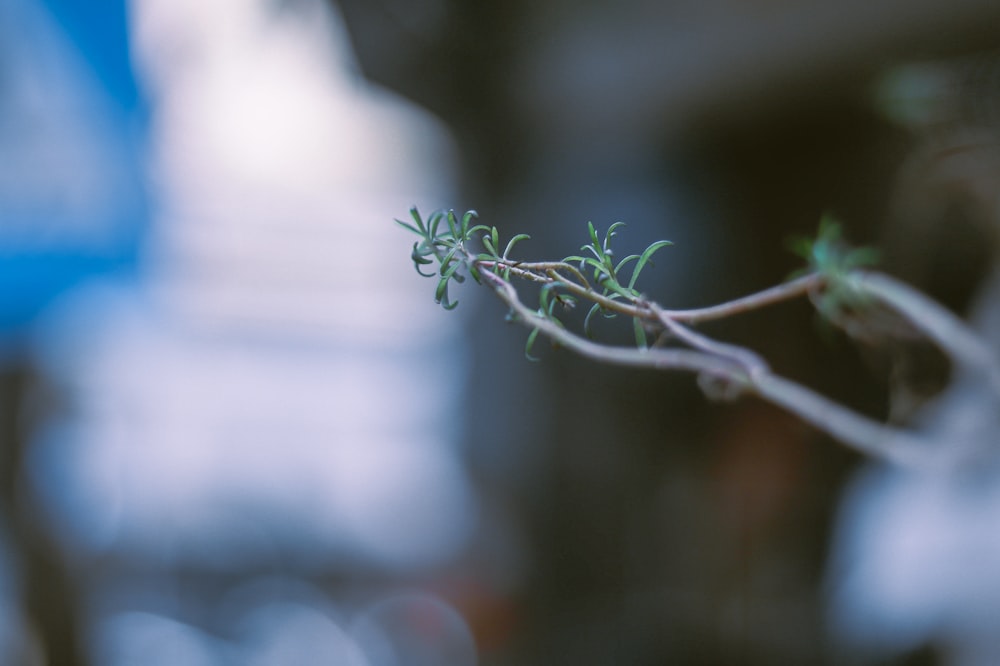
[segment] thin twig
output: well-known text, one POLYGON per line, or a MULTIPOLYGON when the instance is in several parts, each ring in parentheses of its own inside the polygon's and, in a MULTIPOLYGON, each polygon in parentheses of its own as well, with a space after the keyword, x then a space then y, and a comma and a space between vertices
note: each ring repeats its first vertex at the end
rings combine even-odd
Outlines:
MULTIPOLYGON (((946 453, 921 436, 862 415, 819 394, 809 388, 773 373, 763 359, 751 350, 715 340, 692 329, 689 325, 728 317, 804 296, 814 297, 827 288, 843 286, 886 304, 900 313, 938 345, 957 364, 985 372, 993 388, 1000 394, 1000 359, 960 319, 919 292, 887 276, 873 272, 820 270, 753 294, 710 307, 684 310, 668 310, 619 285, 612 271, 608 274, 612 284, 599 291, 581 270, 566 262, 516 262, 503 257, 477 258, 462 243, 447 250, 428 240, 440 263, 447 266, 457 250, 477 279, 491 285, 511 310, 514 319, 551 339, 555 344, 602 363, 663 370, 695 372, 703 389, 710 392, 717 386, 723 387, 720 396, 753 394, 783 408, 855 450, 898 464, 917 467, 941 464, 946 453), (607 346, 590 340, 563 327, 550 312, 532 310, 522 302, 510 276, 548 286, 599 305, 605 311, 632 317, 648 326, 655 325, 692 348, 643 348, 607 346)), ((441 271, 445 282, 450 276, 441 271)))
POLYGON ((732 360, 741 365, 749 374, 753 375, 768 371, 769 367, 765 360, 758 354, 746 348, 716 341, 691 329, 676 321, 671 317, 658 304, 650 302, 647 307, 656 315, 658 320, 669 332, 680 340, 699 350, 715 355, 732 360))
POLYGON ((913 288, 884 274, 867 271, 856 271, 846 277, 848 286, 873 297, 888 305, 904 316, 933 341, 955 362, 972 371, 985 373, 993 391, 1000 394, 1000 359, 988 345, 958 317, 939 304, 913 288))
POLYGON ((810 273, 773 287, 711 307, 681 310, 662 310, 663 314, 676 322, 697 323, 724 318, 800 297, 826 285, 826 277, 817 273, 810 273))
POLYGON ((787 410, 822 431, 860 452, 898 464, 916 467, 926 466, 934 462, 934 450, 922 439, 913 434, 884 424, 852 411, 801 385, 776 375, 765 367, 755 365, 751 372, 743 359, 702 351, 675 349, 615 347, 595 343, 560 326, 524 305, 513 285, 492 273, 484 273, 484 278, 493 285, 497 294, 526 326, 537 329, 557 344, 588 358, 608 364, 664 370, 681 370, 717 377, 748 393, 755 394, 787 410))

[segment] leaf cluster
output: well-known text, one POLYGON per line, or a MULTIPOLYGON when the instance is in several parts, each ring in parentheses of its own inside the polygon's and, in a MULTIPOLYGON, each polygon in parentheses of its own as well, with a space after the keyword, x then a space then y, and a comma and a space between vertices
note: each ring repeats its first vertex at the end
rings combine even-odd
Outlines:
POLYGON ((869 298, 850 285, 849 274, 860 269, 872 267, 878 263, 879 255, 875 248, 865 247, 855 248, 849 245, 844 237, 842 225, 828 212, 822 217, 815 238, 797 237, 790 240, 789 245, 792 252, 807 260, 807 267, 797 272, 793 276, 810 273, 815 273, 824 277, 826 287, 814 302, 822 317, 835 322, 846 312, 862 309, 868 305, 869 298))
POLYGON ((459 283, 464 282, 465 277, 459 270, 464 266, 468 266, 468 270, 478 282, 479 278, 476 267, 466 262, 468 254, 467 246, 474 233, 489 230, 485 225, 471 225, 478 216, 474 210, 468 211, 459 219, 453 210, 433 212, 424 222, 417 208, 413 207, 409 211, 414 224, 395 219, 396 223, 421 238, 414 243, 411 253, 411 259, 417 272, 424 277, 439 278, 435 293, 435 301, 448 310, 454 309, 458 303, 449 299, 449 286, 452 281, 459 283), (421 267, 438 264, 437 270, 430 273, 424 273, 421 267), (442 221, 446 222, 445 227, 441 225, 442 221))
MULTIPOLYGON (((631 254, 616 262, 611 242, 619 229, 626 225, 622 222, 616 222, 609 227, 602 241, 593 224, 588 221, 588 230, 591 242, 582 246, 580 251, 588 253, 584 256, 574 255, 562 259, 566 263, 578 263, 580 271, 592 271, 592 279, 602 290, 601 295, 606 299, 613 301, 620 300, 633 303, 640 301, 643 297, 635 287, 639 276, 646 265, 652 263, 651 259, 654 253, 665 246, 672 245, 671 241, 662 240, 651 243, 641 254, 631 254), (630 268, 628 281, 623 284, 621 276, 626 268, 630 268)), ((611 310, 602 302, 594 302, 584 321, 584 330, 588 337, 592 336, 591 324, 594 316, 599 313, 606 318, 614 318, 617 313, 611 310)), ((633 329, 637 344, 641 349, 648 346, 644 324, 640 317, 633 317, 633 329)))
MULTIPOLYGON (((501 252, 501 239, 497 228, 473 223, 477 216, 475 211, 468 211, 460 219, 454 211, 436 211, 424 220, 415 207, 410 212, 412 223, 396 220, 398 224, 419 237, 412 247, 411 258, 419 275, 438 279, 434 300, 447 309, 454 309, 458 303, 449 297, 449 284, 464 281, 463 266, 478 284, 483 281, 482 271, 489 271, 506 285, 514 277, 541 284, 538 307, 534 314, 565 328, 557 313, 574 308, 580 298, 591 300, 591 306, 584 320, 584 330, 591 337, 591 322, 597 314, 610 318, 617 316, 615 303, 635 306, 645 301, 636 286, 639 276, 658 250, 673 243, 664 240, 653 242, 641 253, 628 255, 618 261, 611 242, 625 223, 615 222, 602 237, 592 223, 588 223, 589 242, 581 247, 581 253, 555 262, 525 263, 511 259, 511 252, 518 243, 531 238, 526 234, 517 234, 508 241, 501 252), (481 251, 473 249, 474 237, 481 232, 482 236, 478 239, 481 251), (431 273, 423 271, 427 266, 437 266, 431 273)), ((642 317, 633 316, 633 328, 637 345, 642 348, 649 346, 642 317)), ((526 344, 526 355, 531 359, 531 349, 540 332, 537 327, 533 327, 526 344)))

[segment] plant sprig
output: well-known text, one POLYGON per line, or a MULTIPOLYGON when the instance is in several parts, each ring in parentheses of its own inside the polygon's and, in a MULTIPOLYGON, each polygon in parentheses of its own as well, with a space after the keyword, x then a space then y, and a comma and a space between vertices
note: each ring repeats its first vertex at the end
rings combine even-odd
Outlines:
POLYGON ((885 275, 868 270, 876 258, 874 250, 852 248, 844 241, 840 225, 825 216, 814 239, 797 239, 792 248, 807 261, 808 267, 786 282, 728 302, 697 309, 669 310, 646 298, 637 287, 638 278, 656 252, 672 243, 664 240, 653 242, 641 252, 616 261, 613 240, 624 224, 617 221, 602 236, 591 222, 586 226, 590 242, 581 246, 581 254, 568 256, 558 261, 524 261, 511 258, 513 248, 530 237, 521 233, 510 238, 500 253, 501 239, 496 227, 472 223, 477 214, 470 210, 460 218, 452 211, 436 211, 425 222, 415 207, 410 212, 414 223, 396 222, 419 237, 410 255, 418 273, 438 280, 434 299, 449 311, 458 304, 449 298, 449 286, 470 274, 477 283, 489 285, 510 310, 507 318, 530 329, 524 353, 533 361, 532 348, 541 335, 555 344, 603 363, 694 372, 709 396, 730 397, 743 393, 756 395, 784 408, 854 449, 900 464, 923 466, 940 463, 946 454, 915 434, 867 418, 772 372, 764 360, 751 350, 712 339, 690 328, 700 322, 729 317, 799 297, 810 297, 820 313, 837 326, 843 310, 875 301, 890 307, 942 348, 955 363, 973 371, 986 373, 991 387, 1000 395, 1000 360, 961 320, 921 293, 885 275), (592 320, 598 315, 609 318, 623 315, 631 318, 636 347, 612 346, 593 341, 592 320), (579 334, 560 319, 562 312, 576 307, 581 300, 591 303, 579 334), (519 281, 540 285, 537 307, 527 307, 514 283, 519 281), (437 264, 437 270, 427 274, 421 268, 437 264))

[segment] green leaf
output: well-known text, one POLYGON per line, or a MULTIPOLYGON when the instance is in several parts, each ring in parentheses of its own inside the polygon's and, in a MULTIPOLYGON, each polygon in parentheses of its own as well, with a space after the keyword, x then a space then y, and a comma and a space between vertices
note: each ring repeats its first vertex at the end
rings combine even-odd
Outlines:
POLYGON ((843 258, 842 265, 845 270, 849 270, 864 267, 870 267, 879 263, 880 259, 880 254, 877 249, 869 247, 862 247, 851 251, 843 258))
POLYGON ((633 328, 637 347, 644 350, 648 348, 646 333, 642 324, 642 321, 637 317, 633 317, 633 328))
POLYGON ((489 259, 492 260, 498 257, 495 243, 490 236, 485 234, 482 238, 482 242, 484 247, 489 254, 489 259))
MULTIPOLYGON (((550 296, 553 291, 557 289, 559 285, 556 283, 546 283, 541 289, 539 293, 539 300, 541 308, 541 314, 547 317, 551 317, 553 313, 555 302, 550 296)), ((558 294, 556 294, 556 301, 558 298, 558 294)))
POLYGON ((427 257, 433 254, 433 250, 427 246, 424 242, 414 242, 412 251, 411 252, 411 257, 416 263, 425 264, 433 263, 432 259, 427 259, 427 257))
POLYGON ((657 251, 662 248, 673 244, 672 242, 665 240, 661 240, 653 243, 646 248, 640 256, 633 270, 631 278, 628 285, 628 289, 633 289, 640 273, 647 263, 651 263, 651 257, 657 251))
POLYGON ((588 231, 594 247, 596 251, 596 249, 602 247, 596 230, 592 222, 588 222, 588 231))
POLYGON ((601 262, 594 258, 590 257, 583 257, 582 260, 581 269, 585 267, 585 266, 589 266, 593 268, 598 272, 602 274, 606 273, 606 266, 601 262))
POLYGON ((497 249, 499 246, 499 234, 496 226, 493 226, 490 231, 493 250, 493 254, 497 254, 497 249))
POLYGON ((423 222, 416 206, 410 208, 410 213, 422 235, 427 236, 427 229, 423 222))
POLYGON ((606 253, 611 253, 611 240, 616 234, 619 228, 626 226, 624 222, 619 221, 611 225, 606 233, 603 248, 606 253))
POLYGON ((468 210, 463 216, 461 222, 461 237, 465 239, 469 238, 470 221, 478 217, 478 213, 474 210, 468 210))
POLYGON ((594 303, 585 317, 583 324, 584 335, 588 338, 593 338, 592 332, 591 323, 594 314, 600 311, 601 307, 600 303, 594 303))
POLYGON ((617 278, 612 260, 611 252, 605 254, 603 258, 603 264, 606 272, 611 280, 617 282, 617 278))
POLYGON ((810 238, 802 236, 795 236, 786 240, 786 247, 794 254, 809 262, 812 257, 812 249, 814 240, 810 238))
POLYGON ((585 250, 590 252, 599 261, 603 261, 604 257, 603 251, 597 247, 589 244, 580 247, 581 251, 585 250))
POLYGON ((639 255, 632 254, 628 256, 623 259, 615 266, 614 270, 616 275, 629 263, 638 259, 639 255))
POLYGON ((416 270, 421 276, 428 277, 435 277, 435 272, 424 274, 419 267, 422 265, 432 264, 433 261, 425 258, 426 254, 422 249, 417 242, 415 242, 411 254, 411 258, 414 264, 416 270))
POLYGON ((452 237, 457 238, 455 239, 461 238, 460 234, 459 223, 456 217, 454 209, 450 209, 447 213, 447 220, 452 237))
POLYGON ((540 361, 539 357, 535 357, 530 353, 533 347, 540 331, 538 328, 534 328, 529 334, 525 346, 525 355, 528 360, 534 362, 540 361))
POLYGON ((458 250, 458 246, 450 248, 450 250, 441 261, 440 274, 444 276, 448 270, 458 265, 459 262, 453 260, 458 250))
POLYGON ((402 221, 398 219, 394 219, 395 222, 402 227, 418 235, 423 236, 426 234, 412 225, 402 221))
POLYGON ((440 303, 447 300, 447 289, 449 282, 449 278, 443 276, 438 283, 435 292, 435 302, 440 303))
POLYGON ((587 266, 594 268, 594 280, 600 282, 607 277, 607 269, 605 265, 593 258, 586 257, 581 264, 581 271, 587 266))
POLYGON ((431 238, 436 238, 440 222, 444 216, 443 211, 438 210, 431 214, 427 224, 428 232, 428 236, 431 238))
POLYGON ((599 282, 608 292, 622 296, 627 300, 631 300, 638 297, 639 295, 635 290, 622 287, 614 278, 607 277, 599 282))
POLYGON ((462 266, 462 262, 457 260, 446 267, 443 263, 442 267, 441 276, 448 279, 454 278, 457 282, 461 282, 465 279, 461 275, 457 274, 458 269, 462 266))
POLYGON ((506 260, 508 257, 515 244, 523 240, 530 240, 530 235, 522 233, 516 235, 510 239, 508 243, 502 256, 506 260))

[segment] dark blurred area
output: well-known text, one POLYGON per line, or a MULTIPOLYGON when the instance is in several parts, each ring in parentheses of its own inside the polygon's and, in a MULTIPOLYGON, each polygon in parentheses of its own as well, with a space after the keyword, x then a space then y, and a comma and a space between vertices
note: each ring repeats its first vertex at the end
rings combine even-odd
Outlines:
MULTIPOLYGON (((756 401, 709 403, 689 377, 601 367, 549 348, 538 365, 523 360, 524 331, 504 324, 501 304, 466 289, 458 313, 442 313, 407 262, 407 238, 390 224, 411 206, 473 208, 505 235, 530 233, 519 251, 544 260, 577 252, 591 220, 600 230, 621 219, 623 252, 670 239, 641 288, 671 309, 712 304, 776 284, 800 267, 788 237, 812 234, 825 210, 842 219, 851 242, 879 246, 883 266, 960 313, 985 322, 994 302, 982 294, 1000 248, 1000 8, 995 1, 869 0, 865 2, 459 2, 455 0, 102 1, 86 11, 64 0, 5 0, 0 10, 0 298, 2 336, 0 546, 0 664, 346 664, 351 666, 836 664, 878 666, 998 663, 1000 647, 985 639, 1000 598, 994 566, 971 573, 936 567, 937 538, 976 561, 1000 550, 985 534, 1000 515, 984 480, 977 511, 900 519, 859 489, 888 487, 864 460, 777 409, 756 401), (851 583, 850 553, 876 553, 890 570, 912 557, 916 579, 950 581, 912 598, 851 583), (902 522, 928 539, 879 543, 902 522), (868 624, 859 628, 836 618, 859 607, 868 624)), ((942 354, 917 340, 858 344, 820 324, 806 302, 709 325, 705 331, 761 352, 776 370, 873 417, 909 423, 953 378, 942 354)), ((601 326, 602 339, 628 344, 630 331, 601 326)))
MULTIPOLYGON (((958 127, 983 128, 979 150, 996 158, 999 8, 992 2, 680 2, 570 3, 344 2, 340 4, 365 75, 440 114, 454 130, 461 146, 463 205, 473 206, 508 233, 530 232, 532 257, 552 258, 576 251, 587 220, 602 228, 623 219, 627 244, 669 238, 677 243, 660 260, 644 289, 672 308, 717 302, 779 282, 797 266, 785 243, 789 236, 811 233, 824 209, 843 219, 853 242, 880 245, 885 266, 962 313, 996 255, 996 166, 967 160, 971 177, 942 178, 936 167, 958 127), (890 90, 887 81, 910 65, 931 64, 934 77, 914 66, 915 89, 890 90), (892 92, 904 95, 899 117, 891 112, 892 92), (971 179, 983 180, 984 196, 972 190, 971 179)), ((860 461, 788 416, 759 403, 708 405, 687 379, 604 368, 554 352, 541 365, 513 364, 522 335, 497 325, 502 308, 485 302, 468 330, 476 351, 470 374, 472 459, 483 486, 524 521, 527 561, 515 640, 494 663, 615 664, 940 663, 933 640, 868 660, 832 644, 827 635, 822 585, 834 511, 845 478, 860 461)), ((894 382, 933 392, 943 380, 941 359, 927 348, 864 350, 818 329, 806 306, 789 306, 717 326, 711 331, 758 349, 781 371, 869 414, 888 417, 894 382)))

